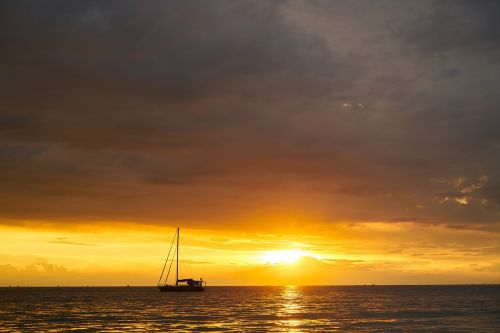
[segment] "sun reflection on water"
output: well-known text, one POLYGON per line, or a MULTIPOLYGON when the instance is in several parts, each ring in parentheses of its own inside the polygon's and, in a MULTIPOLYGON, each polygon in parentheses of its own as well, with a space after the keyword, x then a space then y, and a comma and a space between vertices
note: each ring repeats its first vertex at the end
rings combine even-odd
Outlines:
POLYGON ((279 312, 280 317, 284 318, 280 322, 280 324, 287 328, 287 332, 301 332, 301 327, 304 323, 302 319, 296 316, 302 312, 301 299, 301 294, 300 289, 296 286, 284 286, 281 295, 282 303, 281 308, 279 312))

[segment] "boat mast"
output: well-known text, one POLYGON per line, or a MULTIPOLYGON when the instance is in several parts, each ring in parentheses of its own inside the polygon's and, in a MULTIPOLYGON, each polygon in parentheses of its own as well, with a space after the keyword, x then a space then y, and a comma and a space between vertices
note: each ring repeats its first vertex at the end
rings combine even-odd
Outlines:
POLYGON ((177 253, 176 268, 176 285, 178 285, 179 265, 178 261, 179 259, 179 226, 177 229, 177 248, 176 255, 177 253))

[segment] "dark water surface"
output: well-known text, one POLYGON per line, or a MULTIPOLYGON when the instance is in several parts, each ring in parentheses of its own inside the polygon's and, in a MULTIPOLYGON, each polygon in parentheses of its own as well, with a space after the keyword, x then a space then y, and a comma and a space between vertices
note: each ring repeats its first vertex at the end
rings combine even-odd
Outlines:
POLYGON ((478 286, 342 286, 320 287, 209 287, 203 293, 160 293, 157 289, 148 287, 26 288, 0 288, 0 332, 21 332, 32 331, 41 332, 92 331, 115 332, 121 331, 152 332, 190 332, 213 331, 248 332, 468 332, 500 332, 500 286, 490 285, 478 286))

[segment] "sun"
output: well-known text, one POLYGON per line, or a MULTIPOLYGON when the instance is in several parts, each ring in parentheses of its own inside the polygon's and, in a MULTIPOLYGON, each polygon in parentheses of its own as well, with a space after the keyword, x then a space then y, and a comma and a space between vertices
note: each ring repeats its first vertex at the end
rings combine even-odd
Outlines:
POLYGON ((292 249, 290 250, 279 250, 267 251, 262 254, 262 262, 269 264, 292 264, 296 262, 301 258, 308 254, 302 250, 296 249, 292 249))

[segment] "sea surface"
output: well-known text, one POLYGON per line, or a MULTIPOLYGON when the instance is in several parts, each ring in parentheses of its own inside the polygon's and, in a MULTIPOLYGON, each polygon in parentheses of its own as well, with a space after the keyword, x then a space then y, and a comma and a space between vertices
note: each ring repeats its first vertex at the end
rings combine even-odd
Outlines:
POLYGON ((245 332, 494 332, 500 332, 500 285, 472 285, 468 286, 346 286, 312 287, 209 287, 203 293, 162 293, 152 287, 102 287, 0 288, 0 332, 65 332, 69 331, 90 332, 202 332, 206 331, 245 332))

